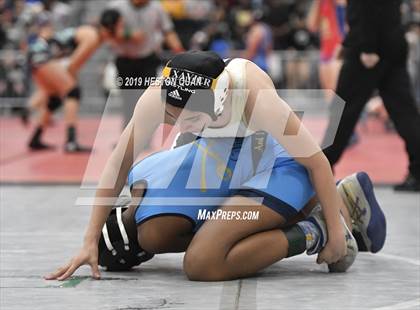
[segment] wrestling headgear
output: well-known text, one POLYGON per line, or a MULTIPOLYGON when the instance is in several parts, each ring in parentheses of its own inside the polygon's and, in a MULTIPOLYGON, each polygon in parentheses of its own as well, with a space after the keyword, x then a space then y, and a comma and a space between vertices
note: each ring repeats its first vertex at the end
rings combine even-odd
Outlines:
POLYGON ((126 271, 150 259, 154 256, 144 251, 138 244, 136 230, 127 230, 122 220, 122 213, 127 210, 130 203, 129 197, 120 198, 107 220, 103 228, 99 242, 98 255, 98 264, 101 266, 106 267, 107 271, 126 271))
POLYGON ((229 75, 225 69, 225 63, 218 55, 212 52, 204 51, 192 51, 177 55, 169 61, 163 70, 162 93, 165 102, 176 107, 207 113, 214 120, 222 113, 228 92, 229 82, 229 75))

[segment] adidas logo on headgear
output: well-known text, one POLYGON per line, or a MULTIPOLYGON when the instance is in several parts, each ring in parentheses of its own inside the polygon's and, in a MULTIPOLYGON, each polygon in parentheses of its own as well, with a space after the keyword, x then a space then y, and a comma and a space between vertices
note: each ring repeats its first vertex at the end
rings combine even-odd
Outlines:
POLYGON ((175 90, 167 94, 171 97, 178 100, 182 100, 182 99, 177 89, 175 89, 175 90))

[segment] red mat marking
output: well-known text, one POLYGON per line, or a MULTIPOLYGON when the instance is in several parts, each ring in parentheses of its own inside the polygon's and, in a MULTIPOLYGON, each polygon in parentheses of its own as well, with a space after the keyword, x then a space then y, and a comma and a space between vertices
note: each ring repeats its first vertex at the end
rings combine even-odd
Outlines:
MULTIPOLYGON (((92 146, 95 141, 95 148, 90 158, 88 154, 65 154, 62 150, 63 143, 65 138, 65 129, 63 124, 60 120, 56 120, 55 124, 45 132, 44 142, 55 144, 58 148, 52 151, 32 152, 28 151, 26 145, 33 127, 25 128, 17 119, 0 118, 0 182, 9 183, 96 183, 109 156, 118 140, 121 129, 120 117, 110 116, 102 120, 95 118, 82 118, 78 128, 80 144, 92 146), (101 134, 96 135, 99 127, 101 134)), ((368 172, 375 182, 384 183, 393 183, 401 181, 406 173, 407 159, 401 139, 394 133, 386 133, 378 122, 374 120, 369 120, 364 128, 359 128, 359 143, 346 151, 343 157, 336 167, 336 178, 341 178, 354 172, 362 170, 368 172)), ((304 120, 305 124, 317 138, 325 125, 317 120, 304 120)), ((141 158, 155 151, 162 137, 162 128, 159 129, 153 140, 153 149, 140 155, 141 158)), ((172 133, 171 138, 166 141, 165 147, 169 147, 175 133, 172 133)))
POLYGON ((338 178, 342 178, 357 171, 365 171, 370 175, 374 182, 388 184, 398 183, 403 180, 407 173, 408 165, 408 161, 403 140, 395 133, 386 133, 381 122, 374 120, 369 120, 365 126, 358 126, 357 131, 359 135, 359 143, 354 146, 347 149, 343 156, 335 167, 335 173, 338 178))

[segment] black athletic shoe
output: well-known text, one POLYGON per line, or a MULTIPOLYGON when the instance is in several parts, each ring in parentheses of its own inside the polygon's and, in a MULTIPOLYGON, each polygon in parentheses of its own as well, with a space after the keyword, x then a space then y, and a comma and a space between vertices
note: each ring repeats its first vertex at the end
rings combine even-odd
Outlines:
POLYGON ((394 186, 394 190, 396 191, 400 191, 419 192, 420 190, 420 180, 415 177, 411 174, 408 174, 408 175, 405 180, 401 183, 394 186))
POLYGON ((93 151, 91 150, 93 149, 89 147, 85 147, 80 145, 76 142, 67 142, 64 146, 64 151, 67 153, 85 153, 93 151))
POLYGON ((42 143, 41 141, 33 141, 27 146, 31 149, 29 150, 36 151, 51 150, 55 149, 55 146, 42 143))

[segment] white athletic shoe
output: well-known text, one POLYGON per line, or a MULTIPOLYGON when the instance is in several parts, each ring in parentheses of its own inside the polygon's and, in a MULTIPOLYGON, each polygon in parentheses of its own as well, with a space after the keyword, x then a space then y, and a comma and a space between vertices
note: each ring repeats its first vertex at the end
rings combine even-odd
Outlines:
POLYGON ((337 188, 350 214, 353 224, 353 233, 356 239, 360 251, 368 251, 375 253, 382 249, 385 242, 386 234, 386 221, 385 216, 378 203, 375 196, 372 183, 368 175, 363 172, 358 172, 341 180, 337 188))
MULTIPOLYGON (((343 272, 347 271, 354 262, 356 258, 358 251, 357 243, 355 239, 345 223, 344 219, 340 214, 344 231, 345 229, 345 235, 347 246, 347 254, 337 262, 329 265, 328 266, 330 272, 343 272)), ((318 242, 312 249, 308 249, 307 252, 308 255, 319 253, 326 244, 328 236, 327 226, 322 212, 321 206, 317 205, 312 211, 307 220, 310 221, 319 228, 321 235, 318 242)))

